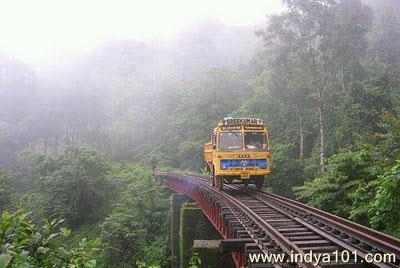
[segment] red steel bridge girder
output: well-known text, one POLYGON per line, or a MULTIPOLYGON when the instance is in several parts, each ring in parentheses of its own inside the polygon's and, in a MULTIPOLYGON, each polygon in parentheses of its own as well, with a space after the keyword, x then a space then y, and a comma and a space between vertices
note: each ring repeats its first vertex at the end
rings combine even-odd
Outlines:
MULTIPOLYGON (((184 180, 174 179, 167 179, 166 184, 169 189, 175 192, 185 194, 195 201, 202 209, 204 213, 209 220, 224 239, 232 238, 233 231, 227 226, 225 224, 221 214, 220 207, 214 202, 204 197, 201 193, 197 185, 184 180)), ((234 261, 237 268, 241 268, 245 267, 246 263, 246 257, 244 252, 233 252, 232 257, 234 261)))

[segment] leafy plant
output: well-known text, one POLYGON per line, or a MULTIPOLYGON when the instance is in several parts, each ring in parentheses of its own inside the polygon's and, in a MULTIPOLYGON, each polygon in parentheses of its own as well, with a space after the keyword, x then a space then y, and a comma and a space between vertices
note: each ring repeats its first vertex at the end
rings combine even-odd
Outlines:
POLYGON ((400 160, 397 160, 396 164, 392 167, 386 172, 378 178, 376 185, 377 189, 375 197, 370 207, 369 213, 371 214, 371 224, 373 228, 381 229, 393 235, 400 236, 400 214, 399 210, 400 204, 400 160))
POLYGON ((2 211, 10 208, 10 207, 14 205, 16 195, 15 180, 20 177, 19 175, 9 172, 0 169, 0 211, 2 211))
POLYGON ((162 264, 164 257, 166 244, 167 224, 169 204, 167 196, 162 187, 158 185, 154 182, 150 170, 142 167, 136 164, 124 165, 116 165, 113 179, 121 193, 119 197, 115 202, 113 210, 101 225, 101 237, 108 249, 105 253, 104 258, 104 265, 107 267, 134 267, 140 264, 149 267, 157 266, 162 264))
POLYGON ((11 213, 4 211, 1 216, 0 221, 0 231, 1 235, 0 240, 0 267, 6 268, 13 267, 47 267, 92 268, 96 266, 96 262, 93 256, 95 251, 99 250, 100 240, 88 241, 84 238, 80 239, 77 243, 72 243, 68 245, 62 242, 65 239, 69 238, 71 234, 71 230, 60 227, 64 220, 45 220, 40 224, 36 224, 28 219, 28 214, 23 214, 19 212, 11 213))
POLYGON ((193 253, 193 254, 189 262, 189 268, 199 268, 201 264, 201 259, 198 254, 199 253, 193 253))

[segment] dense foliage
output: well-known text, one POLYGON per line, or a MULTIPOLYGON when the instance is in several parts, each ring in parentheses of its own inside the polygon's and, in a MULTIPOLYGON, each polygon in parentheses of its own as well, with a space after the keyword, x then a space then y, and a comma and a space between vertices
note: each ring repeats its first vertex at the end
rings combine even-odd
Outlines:
POLYGON ((79 147, 70 147, 67 154, 56 158, 24 152, 20 155, 21 168, 28 175, 27 179, 21 179, 19 175, 4 171, 0 172, 4 191, 0 192, 3 209, 15 211, 11 214, 4 211, 0 221, 1 231, 4 235, 0 242, 3 267, 21 267, 26 263, 38 267, 137 267, 145 265, 157 266, 167 262, 166 249, 168 208, 168 196, 163 187, 154 182, 150 169, 134 164, 124 164, 110 163, 102 153, 79 147), (62 222, 77 232, 81 237, 89 236, 89 240, 85 238, 70 238, 70 230, 59 226, 62 222), (56 220, 62 218, 67 220, 56 220))
POLYGON ((312 205, 375 228, 399 236, 399 214, 398 210, 400 191, 398 187, 399 180, 398 173, 400 156, 399 151, 399 142, 400 120, 392 116, 386 115, 381 126, 383 134, 378 136, 374 133, 369 139, 370 143, 359 143, 358 148, 351 151, 346 149, 331 157, 328 162, 325 173, 313 180, 306 181, 304 186, 296 187, 297 197, 308 202, 312 205))
POLYGON ((0 211, 3 211, 9 209, 15 204, 14 200, 15 196, 15 187, 16 181, 19 177, 18 175, 4 170, 0 170, 0 211))
POLYGON ((95 220, 102 216, 100 212, 107 205, 107 201, 110 197, 111 184, 106 178, 111 168, 104 155, 94 151, 81 148, 71 148, 66 155, 55 158, 49 156, 37 155, 33 155, 30 153, 24 153, 20 155, 21 164, 30 170, 29 175, 29 181, 27 181, 25 187, 30 188, 21 200, 21 208, 23 209, 27 206, 26 210, 36 212, 35 217, 48 217, 52 215, 58 215, 62 217, 67 217, 70 225, 75 226, 85 223, 91 220, 95 220))
POLYGON ((162 187, 156 184, 150 171, 137 165, 117 165, 115 175, 113 175, 113 181, 117 183, 120 196, 114 203, 112 212, 107 216, 101 226, 101 239, 108 244, 106 249, 104 267, 132 267, 133 264, 144 264, 154 266, 162 264, 164 259, 167 260, 166 255, 166 242, 168 231, 168 226, 167 224, 169 204, 167 194, 162 187))
POLYGON ((39 224, 35 224, 31 221, 27 219, 27 214, 3 212, 0 219, 0 231, 2 235, 0 239, 0 267, 8 268, 11 267, 24 267, 51 268, 55 267, 84 268, 91 268, 96 267, 96 261, 94 258, 94 254, 100 241, 88 241, 84 238, 72 243, 69 245, 60 245, 59 240, 60 237, 69 238, 72 231, 63 227, 59 228, 63 220, 54 220, 50 221, 46 220, 39 224))

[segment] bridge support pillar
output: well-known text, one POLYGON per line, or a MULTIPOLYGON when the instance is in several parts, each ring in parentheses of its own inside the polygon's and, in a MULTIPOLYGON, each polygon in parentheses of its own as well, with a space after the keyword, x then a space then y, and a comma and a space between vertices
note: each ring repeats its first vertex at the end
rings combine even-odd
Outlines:
POLYGON ((222 240, 194 240, 193 247, 193 253, 197 254, 201 261, 200 268, 225 268, 236 267, 232 259, 230 252, 223 253, 220 245, 222 240))
POLYGON ((223 253, 217 248, 212 246, 219 240, 212 240, 215 239, 223 239, 204 214, 201 208, 195 203, 190 203, 191 199, 184 194, 174 193, 171 198, 171 209, 170 230, 169 239, 172 268, 187 268, 193 253, 197 253, 202 262, 202 267, 214 267, 218 268, 227 267, 233 267, 234 265, 229 253, 223 253), (198 240, 200 242, 194 242, 198 240))
POLYGON ((169 241, 170 245, 171 259, 172 268, 179 268, 179 262, 180 254, 179 245, 180 215, 180 211, 182 204, 186 202, 189 199, 185 194, 177 193, 173 193, 171 197, 171 209, 170 230, 169 241))
POLYGON ((180 243, 179 247, 180 251, 180 268, 187 268, 192 255, 193 242, 197 239, 221 239, 221 237, 214 227, 203 213, 202 209, 198 205, 194 203, 187 203, 182 206, 180 212, 180 243))

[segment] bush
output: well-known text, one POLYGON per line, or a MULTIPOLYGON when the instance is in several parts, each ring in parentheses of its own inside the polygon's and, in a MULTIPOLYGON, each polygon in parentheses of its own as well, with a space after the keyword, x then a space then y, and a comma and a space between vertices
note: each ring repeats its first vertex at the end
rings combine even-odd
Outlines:
POLYGON ((4 170, 0 170, 0 211, 3 211, 10 208, 13 205, 15 197, 15 182, 16 178, 19 178, 19 175, 15 174, 13 174, 4 170))
POLYGON ((380 175, 376 183, 377 187, 376 195, 370 207, 369 211, 371 218, 371 224, 373 228, 379 229, 396 236, 400 238, 400 214, 399 210, 400 206, 400 160, 397 160, 397 164, 391 168, 381 176, 380 175))
POLYGON ((119 199, 115 202, 113 211, 104 221, 101 226, 101 235, 102 241, 109 247, 104 257, 104 263, 105 267, 136 267, 142 265, 144 261, 148 265, 158 265, 162 264, 164 258, 167 234, 167 224, 169 204, 167 195, 160 186, 156 185, 152 178, 151 171, 135 164, 129 165, 118 165, 119 172, 114 176, 113 181, 117 182, 122 193, 119 199))
POLYGON ((59 226, 64 220, 44 220, 42 225, 37 225, 27 219, 27 214, 17 213, 12 214, 7 212, 3 212, 0 219, 0 231, 2 235, 0 238, 0 267, 8 268, 9 267, 39 267, 47 268, 63 267, 76 268, 80 267, 85 268, 91 268, 96 266, 96 262, 93 258, 93 255, 99 245, 99 241, 88 241, 84 238, 68 246, 61 241, 71 236, 71 230, 59 226))
POLYGON ((344 151, 330 158, 326 166, 326 170, 323 175, 311 181, 307 181, 304 186, 294 188, 297 198, 301 200, 306 201, 311 205, 343 217, 349 218, 353 210, 352 219, 360 222, 366 218, 366 211, 358 207, 358 213, 354 213, 354 202, 357 197, 355 195, 356 190, 367 185, 376 178, 379 171, 375 166, 370 164, 375 162, 373 155, 369 150, 363 150, 355 152, 344 151))

